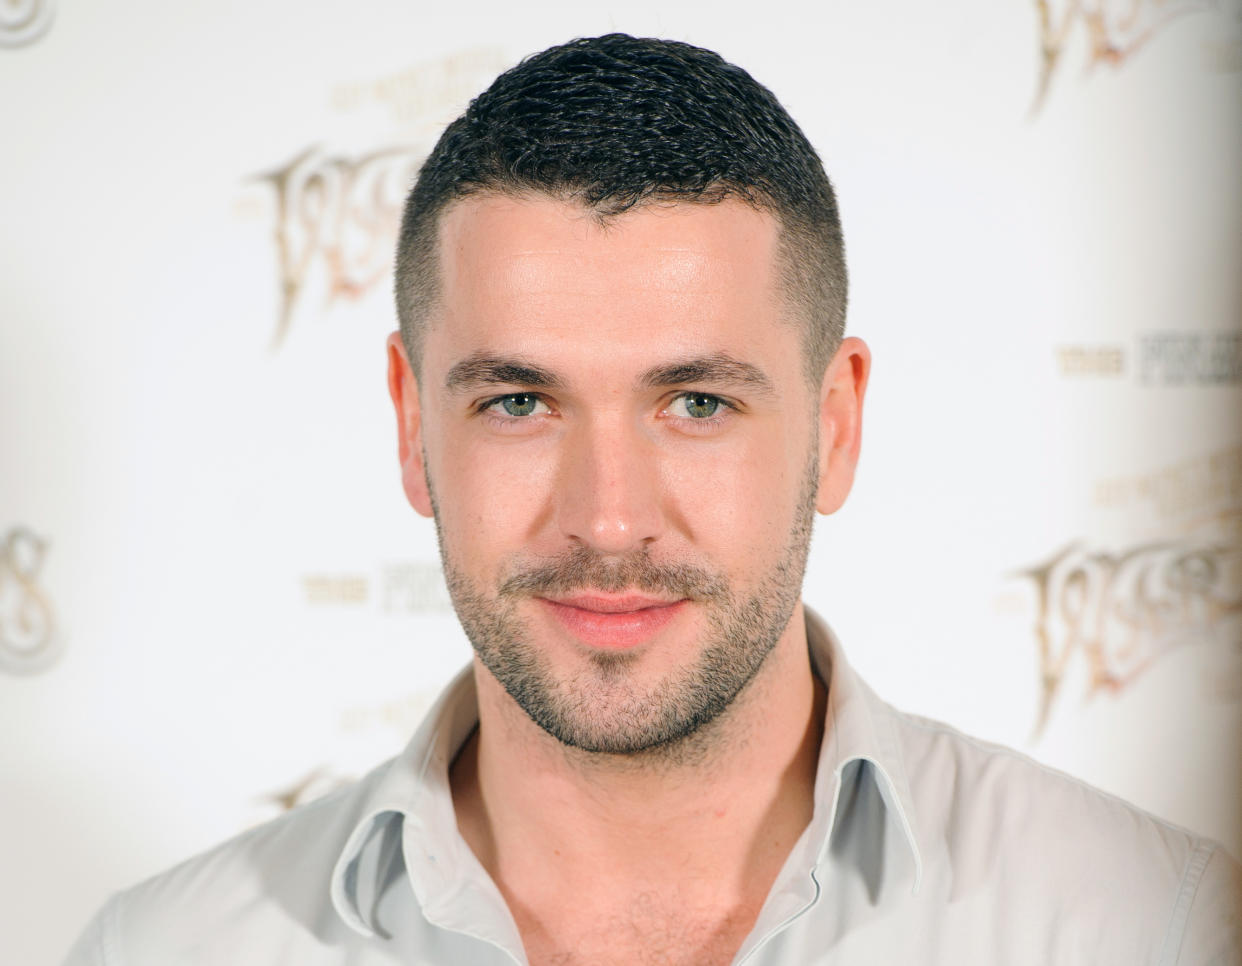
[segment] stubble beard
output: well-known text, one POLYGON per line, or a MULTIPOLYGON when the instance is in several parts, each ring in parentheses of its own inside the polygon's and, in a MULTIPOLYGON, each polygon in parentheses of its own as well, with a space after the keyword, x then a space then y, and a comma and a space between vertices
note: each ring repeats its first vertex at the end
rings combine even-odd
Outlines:
POLYGON ((481 662, 532 721, 567 748, 615 756, 674 755, 710 723, 718 721, 757 674, 786 629, 799 600, 813 524, 818 478, 817 447, 813 447, 787 542, 778 558, 749 597, 737 594, 722 575, 694 565, 656 563, 645 549, 619 558, 580 545, 557 557, 519 562, 491 595, 455 566, 444 540, 433 490, 432 500, 448 589, 461 624, 481 662), (593 591, 608 593, 636 590, 666 598, 688 598, 706 614, 707 628, 697 660, 644 687, 634 680, 632 668, 641 657, 630 651, 592 651, 586 668, 567 676, 556 672, 517 608, 524 599, 593 591))

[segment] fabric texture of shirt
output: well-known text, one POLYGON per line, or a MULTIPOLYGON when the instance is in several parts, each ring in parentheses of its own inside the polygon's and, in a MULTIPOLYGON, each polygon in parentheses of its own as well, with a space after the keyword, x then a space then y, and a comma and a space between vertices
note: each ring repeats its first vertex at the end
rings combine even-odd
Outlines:
MULTIPOLYGON (((739 966, 823 966, 849 964, 1220 966, 1242 965, 1242 882, 1237 864, 1218 846, 1007 749, 971 739, 944 725, 898 712, 884 703, 850 670, 832 633, 809 611, 806 630, 814 662, 829 686, 826 727, 818 761, 813 818, 789 854, 748 937, 732 961, 739 966)), ((65 966, 267 966, 510 966, 527 963, 516 926, 497 888, 457 830, 448 777, 449 765, 479 719, 474 681, 468 668, 449 685, 403 753, 345 790, 304 806, 111 898, 86 928, 65 966)))

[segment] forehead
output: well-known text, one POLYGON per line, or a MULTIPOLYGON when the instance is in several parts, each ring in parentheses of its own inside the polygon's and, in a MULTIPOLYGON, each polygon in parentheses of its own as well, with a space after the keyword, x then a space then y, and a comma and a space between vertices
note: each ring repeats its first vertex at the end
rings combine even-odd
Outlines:
MULTIPOLYGON (((616 259, 642 252, 676 271, 712 261, 721 269, 735 268, 739 259, 751 265, 765 255, 775 255, 778 223, 770 213, 732 198, 714 203, 644 203, 618 215, 603 216, 578 204, 540 194, 515 195, 487 193, 457 201, 442 215, 440 227, 440 256, 443 267, 450 268, 462 258, 488 259, 572 253, 584 259, 616 259)), ((690 278, 676 274, 671 280, 681 285, 690 282, 690 278)))
POLYGON ((777 263, 778 225, 774 216, 733 199, 713 204, 647 204, 604 220, 579 205, 544 196, 482 195, 457 202, 442 216, 439 241, 440 304, 429 325, 427 349, 431 355, 434 343, 449 343, 457 353, 511 348, 515 340, 529 349, 564 350, 568 344, 609 344, 620 349, 738 351, 772 338, 772 328, 787 312, 778 294, 777 263))

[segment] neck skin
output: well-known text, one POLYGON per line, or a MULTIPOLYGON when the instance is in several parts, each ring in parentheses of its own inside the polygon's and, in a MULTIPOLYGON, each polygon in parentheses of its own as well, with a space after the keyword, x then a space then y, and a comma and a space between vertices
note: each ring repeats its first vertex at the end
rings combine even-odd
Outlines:
POLYGON ((616 911, 632 901, 664 903, 728 922, 740 941, 749 931, 786 857, 812 817, 815 773, 824 724, 826 689, 813 672, 807 648, 803 611, 800 603, 775 649, 725 713, 668 754, 647 757, 597 755, 566 748, 533 723, 476 659, 480 725, 452 766, 451 783, 459 830, 503 894, 524 938, 533 930, 555 932, 555 917, 616 911))

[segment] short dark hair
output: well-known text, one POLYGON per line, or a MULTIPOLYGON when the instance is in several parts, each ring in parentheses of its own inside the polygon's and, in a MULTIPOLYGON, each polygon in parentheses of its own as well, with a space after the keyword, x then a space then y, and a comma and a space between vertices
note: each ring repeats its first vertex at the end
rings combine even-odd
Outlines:
POLYGON ((815 150, 772 92, 715 53, 680 42, 611 34, 575 40, 533 55, 499 76, 444 132, 423 165, 405 206, 396 259, 396 302, 404 343, 415 371, 420 371, 423 328, 440 292, 437 257, 440 216, 453 201, 480 193, 541 194, 573 201, 605 220, 647 202, 713 203, 735 197, 776 216, 781 229, 780 277, 805 328, 805 360, 808 377, 817 383, 843 335, 848 286, 843 243, 834 192, 815 150))

